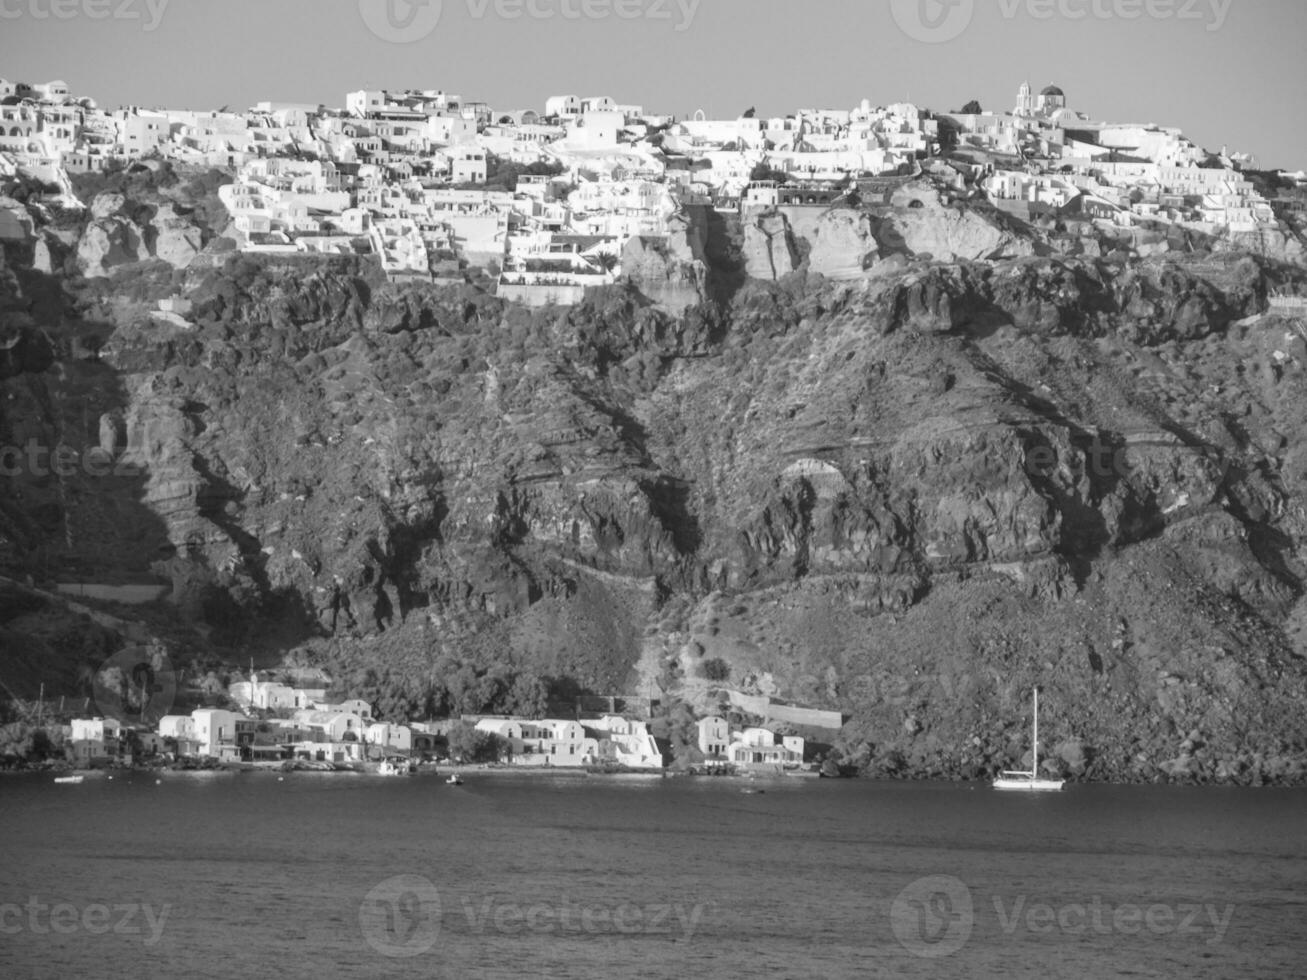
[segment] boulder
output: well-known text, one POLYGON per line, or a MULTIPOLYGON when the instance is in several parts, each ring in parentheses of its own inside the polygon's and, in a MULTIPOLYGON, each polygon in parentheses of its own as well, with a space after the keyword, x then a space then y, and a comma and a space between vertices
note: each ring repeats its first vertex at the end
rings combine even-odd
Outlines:
POLYGON ((150 258, 149 252, 138 227, 128 220, 109 217, 91 221, 87 226, 78 244, 76 260, 78 270, 84 276, 90 278, 107 276, 113 267, 150 258))
POLYGON ((50 275, 54 271, 56 260, 47 239, 41 237, 34 243, 32 267, 35 271, 50 275))
POLYGON ((204 244, 201 230, 187 219, 176 214, 175 209, 170 205, 162 205, 157 211, 151 222, 153 233, 153 250, 155 257, 164 260, 176 268, 186 268, 199 253, 204 244))
POLYGON ((0 241, 28 242, 32 237, 34 232, 34 223, 25 206, 19 202, 7 197, 0 197, 0 241))
POLYGON ((1077 774, 1083 771, 1088 761, 1085 744, 1079 739, 1071 738, 1058 743, 1053 750, 1055 754, 1066 766, 1072 772, 1077 774))
POLYGON ((125 204, 125 199, 122 194, 114 192, 104 192, 99 194, 93 199, 90 209, 90 219, 94 220, 116 216, 121 212, 125 204))

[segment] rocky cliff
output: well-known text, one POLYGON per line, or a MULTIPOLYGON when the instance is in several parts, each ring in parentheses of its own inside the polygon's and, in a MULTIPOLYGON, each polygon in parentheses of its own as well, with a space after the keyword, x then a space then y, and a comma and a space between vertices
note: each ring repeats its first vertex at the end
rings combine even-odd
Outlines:
POLYGON ((1303 283, 1301 268, 1249 251, 1171 251, 1149 257, 1119 243, 1063 255, 1033 230, 1023 237, 982 209, 941 203, 827 211, 799 234, 779 212, 725 228, 689 222, 671 242, 628 245, 629 279, 569 309, 524 310, 474 288, 386 284, 365 259, 272 260, 215 254, 211 228, 184 272, 161 260, 188 250, 174 243, 143 261, 103 223, 173 228, 186 217, 128 186, 127 200, 97 205, 56 274, 33 268, 34 246, 11 244, 0 280, 0 443, 67 447, 65 473, 21 463, 0 475, 0 574, 38 587, 0 595, 0 641, 30 662, 43 650, 88 663, 116 641, 111 628, 82 643, 42 583, 156 576, 172 583, 168 603, 135 612, 185 660, 273 663, 288 654, 323 664, 384 713, 507 709, 574 692, 645 694, 716 711, 730 688, 843 711, 850 721, 831 740, 845 762, 874 773, 976 775, 1020 761, 1029 688, 1041 685, 1049 766, 1086 779, 1300 780, 1307 769, 1304 564, 1307 535, 1307 346, 1297 322, 1262 314, 1268 289, 1303 283), (157 300, 180 290, 193 304, 180 323, 149 316, 157 300))

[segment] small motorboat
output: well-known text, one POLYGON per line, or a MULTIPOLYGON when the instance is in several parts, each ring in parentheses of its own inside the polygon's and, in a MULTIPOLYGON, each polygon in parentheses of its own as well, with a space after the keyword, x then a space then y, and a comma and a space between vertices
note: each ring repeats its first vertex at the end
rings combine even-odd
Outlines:
POLYGON ((386 759, 381 762, 377 769, 377 774, 385 776, 405 776, 410 774, 410 769, 408 764, 401 760, 396 760, 386 759))
POLYGON ((57 784, 81 784, 84 780, 84 775, 70 775, 57 777, 53 780, 57 784))
POLYGON ((463 781, 458 774, 451 774, 446 781, 447 784, 456 786, 463 785, 463 781))

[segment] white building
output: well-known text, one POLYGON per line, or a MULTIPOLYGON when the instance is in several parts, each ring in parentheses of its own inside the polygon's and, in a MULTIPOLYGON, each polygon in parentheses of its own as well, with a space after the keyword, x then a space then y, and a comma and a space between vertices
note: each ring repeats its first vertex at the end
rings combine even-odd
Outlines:
POLYGON ((293 719, 300 727, 320 735, 328 742, 362 742, 369 720, 354 711, 344 710, 339 706, 294 712, 293 719))
POLYGON ((593 763, 599 758, 599 742, 587 734, 585 728, 577 721, 547 719, 536 721, 513 718, 483 718, 476 723, 477 730, 497 735, 508 744, 511 760, 515 765, 566 766, 580 766, 593 763))
POLYGON ((728 754, 730 742, 729 728, 727 721, 719 716, 708 716, 698 721, 698 749, 710 760, 716 759, 725 760, 728 754))
POLYGON ((176 744, 176 752, 179 757, 200 755, 200 744, 196 736, 195 718, 190 715, 166 715, 160 719, 157 728, 158 733, 161 738, 174 740, 176 744))
POLYGON ((202 708, 193 710, 194 737, 199 755, 217 758, 234 757, 236 750, 236 721, 239 716, 234 712, 228 710, 212 708, 202 708))
POLYGON ((322 701, 315 702, 313 707, 320 711, 333 711, 339 713, 348 713, 356 716, 366 723, 372 723, 372 709, 370 704, 362 699, 348 699, 340 702, 330 703, 322 701))
POLYGON ((120 722, 112 718, 97 718, 87 719, 72 719, 70 738, 72 761, 76 763, 88 764, 97 760, 113 759, 119 757, 119 745, 123 730, 120 722))
POLYGON ((640 769, 663 769, 663 756, 645 722, 623 718, 617 715, 605 715, 596 721, 587 721, 587 727, 599 735, 600 758, 631 768, 640 769))
POLYGON ((776 765, 785 766, 801 764, 803 760, 804 740, 797 736, 785 736, 778 740, 774 732, 766 728, 754 727, 733 733, 729 753, 729 760, 736 765, 776 765))
POLYGON ((574 95, 560 95, 547 98, 545 104, 545 117, 563 117, 579 115, 582 110, 582 104, 581 99, 574 95))
POLYGON ((450 158, 451 178, 454 183, 485 183, 488 174, 486 153, 483 148, 472 145, 462 145, 448 149, 447 154, 450 158))
POLYGON ((382 723, 375 723, 366 727, 365 732, 365 739, 368 745, 379 746, 389 751, 406 754, 412 750, 412 730, 405 725, 382 723))
POLYGON ((259 680, 257 672, 251 672, 250 679, 229 685, 228 696, 243 708, 269 710, 288 709, 293 710, 310 708, 324 697, 327 690, 298 688, 269 680, 259 680))

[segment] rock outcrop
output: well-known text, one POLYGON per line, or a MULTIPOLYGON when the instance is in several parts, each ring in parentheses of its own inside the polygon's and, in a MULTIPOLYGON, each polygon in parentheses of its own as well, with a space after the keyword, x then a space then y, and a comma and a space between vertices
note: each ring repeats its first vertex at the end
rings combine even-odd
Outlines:
POLYGON ((34 236, 34 223, 25 206, 11 198, 0 196, 0 242, 4 241, 26 243, 34 236))
POLYGON ((119 217, 94 217, 82 233, 76 253, 77 270, 83 277, 92 278, 107 276, 115 266, 141 261, 151 256, 140 229, 133 221, 119 217))
POLYGON ((855 208, 835 208, 823 213, 811 239, 808 259, 809 271, 837 280, 858 279, 865 275, 879 258, 879 244, 875 237, 872 218, 865 212, 855 208))
POLYGON ((668 236, 654 239, 634 236, 626 242, 621 258, 622 274, 659 307, 676 315, 709 299, 704 219, 692 209, 669 218, 668 236))
POLYGON ((895 190, 891 198, 892 211, 884 217, 877 234, 884 250, 904 249, 911 255, 926 255, 941 261, 975 260, 1028 255, 1034 251, 1031 242, 1006 230, 974 209, 958 204, 946 203, 937 187, 927 180, 918 180, 906 184, 895 190))
POLYGON ((151 252, 153 256, 167 262, 176 268, 186 268, 204 247, 202 231, 188 218, 178 215, 174 206, 165 204, 157 210, 150 223, 151 252))
POLYGON ((776 280, 797 269, 800 263, 798 247, 788 221, 783 213, 773 210, 760 210, 746 213, 742 219, 743 237, 742 252, 744 268, 749 277, 766 280, 776 280))

